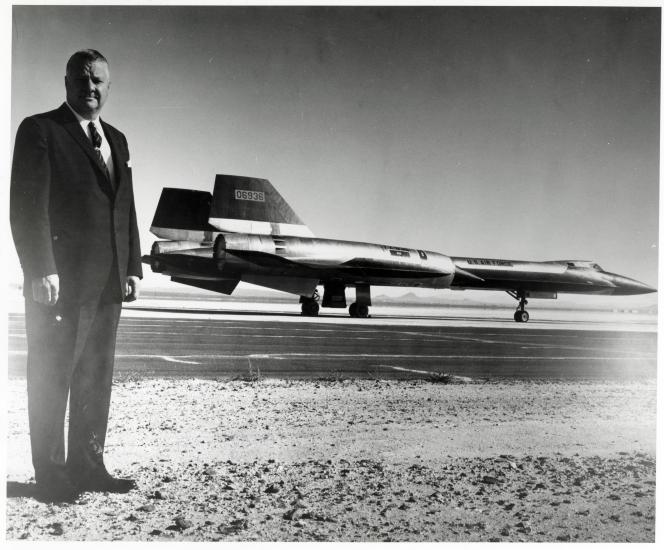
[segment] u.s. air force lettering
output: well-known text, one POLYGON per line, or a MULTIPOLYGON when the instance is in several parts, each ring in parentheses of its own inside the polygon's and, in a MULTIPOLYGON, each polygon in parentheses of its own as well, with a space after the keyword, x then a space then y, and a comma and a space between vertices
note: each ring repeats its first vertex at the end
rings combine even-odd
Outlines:
POLYGON ((505 267, 509 267, 513 266, 513 263, 507 260, 490 259, 480 258, 463 258, 469 265, 496 266, 505 267))

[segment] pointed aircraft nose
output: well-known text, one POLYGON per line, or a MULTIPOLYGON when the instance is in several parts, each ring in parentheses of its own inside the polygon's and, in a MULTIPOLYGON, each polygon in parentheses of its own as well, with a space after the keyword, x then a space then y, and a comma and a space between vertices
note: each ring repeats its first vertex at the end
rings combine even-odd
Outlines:
POLYGON ((611 274, 610 279, 615 286, 613 293, 613 295, 633 295, 657 292, 657 289, 639 281, 622 276, 621 275, 611 274))

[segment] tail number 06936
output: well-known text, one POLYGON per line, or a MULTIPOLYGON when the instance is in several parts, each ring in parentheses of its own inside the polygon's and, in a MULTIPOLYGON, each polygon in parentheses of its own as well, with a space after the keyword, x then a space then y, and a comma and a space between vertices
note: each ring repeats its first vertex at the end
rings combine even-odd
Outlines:
POLYGON ((259 202, 265 202, 265 197, 264 192, 260 191, 243 190, 235 189, 235 199, 238 200, 254 201, 259 202))

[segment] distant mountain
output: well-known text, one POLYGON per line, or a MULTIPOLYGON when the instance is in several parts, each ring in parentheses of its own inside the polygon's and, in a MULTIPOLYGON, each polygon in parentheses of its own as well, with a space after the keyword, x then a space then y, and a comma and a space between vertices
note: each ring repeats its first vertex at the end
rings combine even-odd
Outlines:
MULTIPOLYGON (((391 295, 384 292, 371 297, 374 306, 450 307, 480 307, 486 309, 516 309, 516 302, 503 293, 483 291, 418 290, 391 295)), ((231 296, 172 283, 169 287, 151 287, 144 285, 141 290, 141 297, 147 299, 183 300, 200 301, 281 303, 288 304, 298 303, 298 297, 291 294, 241 283, 231 296)), ((532 299, 528 307, 533 310, 540 309, 573 309, 599 311, 634 312, 649 314, 657 314, 657 295, 627 297, 579 296, 563 294, 556 300, 532 299)), ((351 304, 355 298, 354 289, 349 289, 346 293, 347 305, 351 304)), ((399 289, 387 289, 379 288, 397 293, 399 289)))

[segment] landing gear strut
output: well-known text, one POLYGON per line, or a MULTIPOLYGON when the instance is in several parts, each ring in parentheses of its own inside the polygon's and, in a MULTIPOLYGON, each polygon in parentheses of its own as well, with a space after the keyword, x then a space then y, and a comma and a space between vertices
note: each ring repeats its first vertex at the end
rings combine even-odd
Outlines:
POLYGON ((528 322, 529 318, 529 313, 524 309, 528 302, 524 291, 520 290, 515 292, 513 291, 507 291, 508 294, 519 301, 519 304, 514 314, 514 321, 523 323, 528 322))
POLYGON ((301 316, 307 316, 314 317, 318 315, 320 308, 319 304, 320 296, 316 289, 312 297, 300 296, 301 310, 301 316))
POLYGON ((358 285, 356 288, 356 302, 352 303, 349 308, 349 313, 351 317, 358 318, 369 318, 369 307, 371 304, 370 287, 367 285, 358 285))

